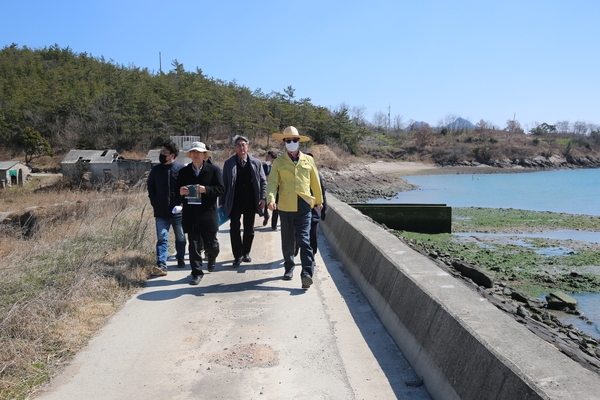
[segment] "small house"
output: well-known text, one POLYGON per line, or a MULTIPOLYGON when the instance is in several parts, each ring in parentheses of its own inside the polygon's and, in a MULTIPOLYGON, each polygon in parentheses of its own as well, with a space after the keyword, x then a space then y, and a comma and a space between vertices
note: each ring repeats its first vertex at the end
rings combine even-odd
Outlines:
POLYGON ((136 182, 142 177, 151 169, 151 162, 148 160, 137 160, 125 159, 119 156, 116 150, 71 150, 64 158, 61 162, 61 167, 63 176, 87 181, 93 184, 105 184, 114 183, 118 181, 125 181, 136 182))
POLYGON ((31 168, 22 162, 18 161, 0 161, 0 188, 4 188, 9 187, 13 185, 23 186, 30 177, 31 172, 31 168))

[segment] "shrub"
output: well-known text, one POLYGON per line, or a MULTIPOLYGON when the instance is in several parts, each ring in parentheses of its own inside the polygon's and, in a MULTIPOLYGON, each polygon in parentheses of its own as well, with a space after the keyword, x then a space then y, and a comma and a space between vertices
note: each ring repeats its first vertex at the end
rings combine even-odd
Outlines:
POLYGON ((486 163, 492 158, 491 155, 490 148, 488 147, 476 147, 473 151, 474 156, 477 161, 481 163, 486 163))

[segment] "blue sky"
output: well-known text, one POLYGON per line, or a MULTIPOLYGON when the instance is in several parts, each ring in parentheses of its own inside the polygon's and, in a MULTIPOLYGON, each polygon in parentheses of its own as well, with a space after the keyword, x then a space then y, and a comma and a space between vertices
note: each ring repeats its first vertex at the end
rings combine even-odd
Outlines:
POLYGON ((205 75, 269 93, 293 86, 297 98, 310 98, 313 104, 335 109, 344 104, 350 107, 363 107, 368 121, 377 112, 402 117, 403 121, 424 121, 433 125, 452 116, 461 117, 476 123, 482 119, 502 129, 513 116, 526 128, 536 123, 562 121, 600 123, 598 94, 600 87, 600 0, 557 1, 553 0, 497 1, 372 0, 362 1, 188 0, 103 0, 3 0, 0 18, 0 46, 17 45, 37 49, 56 44, 124 65, 159 71, 161 59, 163 72, 172 69, 171 62, 176 59, 189 71, 202 70, 205 75))

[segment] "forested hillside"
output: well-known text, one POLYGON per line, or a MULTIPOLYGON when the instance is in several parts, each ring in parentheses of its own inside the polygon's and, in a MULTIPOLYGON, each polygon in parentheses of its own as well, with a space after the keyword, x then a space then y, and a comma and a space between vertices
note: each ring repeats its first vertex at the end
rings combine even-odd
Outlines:
POLYGON ((11 45, 0 50, 0 142, 17 153, 22 150, 24 142, 37 134, 49 143, 52 149, 63 152, 72 148, 87 149, 115 148, 120 151, 131 150, 144 151, 160 144, 163 138, 173 135, 195 135, 208 142, 220 136, 231 136, 232 132, 244 134, 252 138, 267 137, 289 125, 298 126, 318 144, 335 139, 354 152, 364 129, 351 123, 346 110, 332 112, 323 107, 314 106, 309 98, 295 99, 293 87, 285 88, 283 92, 262 93, 237 84, 205 76, 200 69, 192 72, 185 70, 183 65, 174 60, 171 71, 155 73, 135 67, 127 67, 55 46, 37 50, 11 45))
POLYGON ((119 152, 132 151, 144 155, 150 148, 157 148, 164 139, 176 135, 193 135, 208 143, 223 142, 237 133, 250 137, 267 149, 271 135, 292 124, 319 144, 332 144, 352 154, 376 158, 430 162, 442 165, 462 165, 475 162, 496 165, 518 164, 527 166, 527 158, 562 159, 549 161, 549 166, 566 163, 591 167, 600 165, 600 126, 591 123, 562 121, 554 123, 537 123, 526 132, 517 120, 508 120, 505 127, 495 127, 483 120, 475 124, 456 116, 449 116, 434 127, 422 122, 409 121, 405 125, 398 116, 393 121, 377 112, 372 123, 367 122, 360 107, 351 108, 343 104, 334 110, 312 104, 310 98, 295 99, 293 87, 284 88, 282 93, 253 90, 235 82, 228 82, 204 75, 202 70, 188 71, 175 60, 171 70, 155 72, 133 66, 124 66, 56 45, 40 49, 32 49, 14 44, 0 49, 0 151, 23 159, 28 163, 34 158, 44 155, 62 154, 71 149, 99 149, 114 148, 119 152))

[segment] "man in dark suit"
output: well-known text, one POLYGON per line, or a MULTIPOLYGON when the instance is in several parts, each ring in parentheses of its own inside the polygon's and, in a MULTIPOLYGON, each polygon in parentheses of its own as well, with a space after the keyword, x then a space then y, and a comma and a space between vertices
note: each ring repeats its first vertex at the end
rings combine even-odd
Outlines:
POLYGON ((262 215, 266 202, 266 180, 261 161, 249 154, 249 142, 247 138, 238 134, 231 140, 236 154, 225 161, 223 169, 223 179, 226 192, 219 200, 219 204, 223 207, 225 215, 230 218, 230 237, 232 250, 234 257, 233 265, 237 266, 243 262, 251 262, 250 253, 254 236, 254 225, 256 213, 262 215), (240 232, 241 225, 240 220, 243 214, 243 239, 240 232))
POLYGON ((220 251, 217 235, 218 229, 217 200, 225 191, 221 168, 207 161, 211 154, 203 142, 193 142, 190 149, 185 153, 191 158, 192 162, 180 170, 177 183, 179 194, 186 197, 183 206, 183 229, 188 234, 190 263, 192 270, 192 276, 191 285, 198 285, 203 278, 201 249, 203 243, 208 259, 207 268, 209 272, 214 271, 217 257, 220 251))

